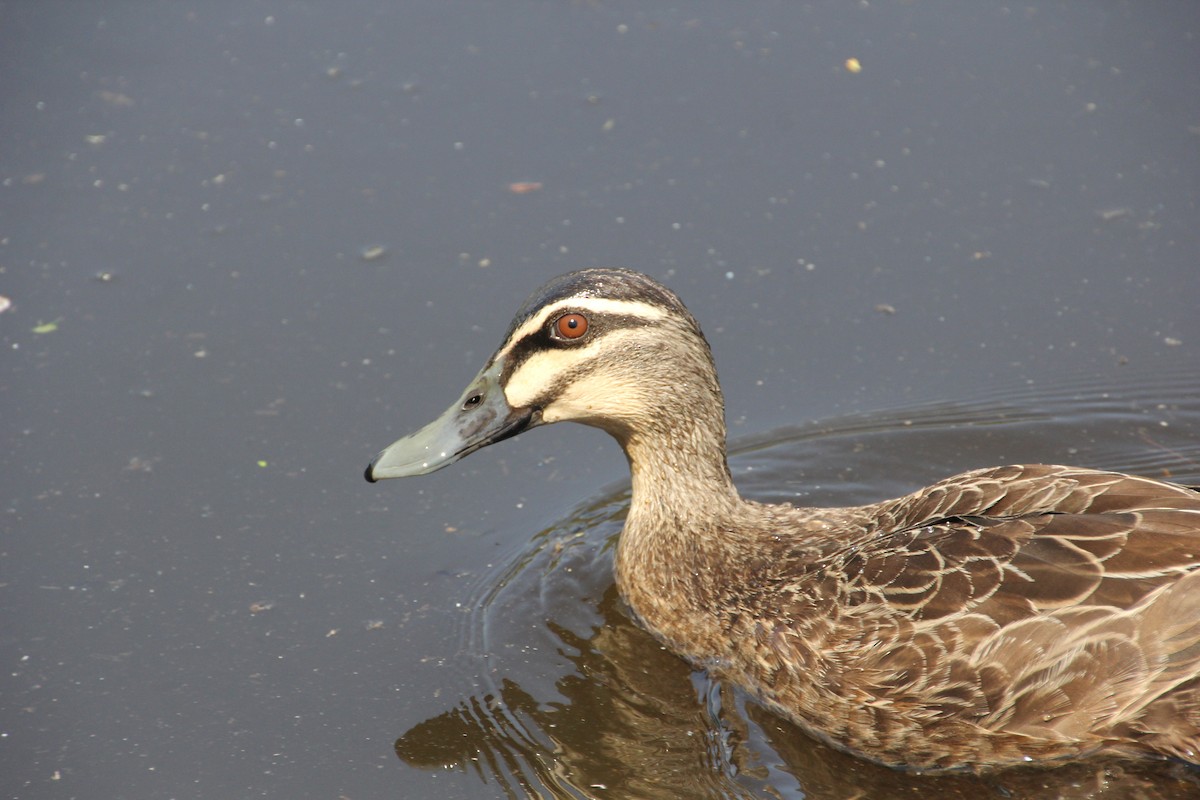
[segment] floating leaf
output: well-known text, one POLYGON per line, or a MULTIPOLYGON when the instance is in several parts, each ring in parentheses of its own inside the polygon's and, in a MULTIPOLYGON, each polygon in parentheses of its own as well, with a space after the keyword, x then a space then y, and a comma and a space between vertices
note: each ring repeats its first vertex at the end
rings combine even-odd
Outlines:
POLYGON ((40 323, 31 330, 35 334, 46 334, 54 332, 58 330, 59 323, 63 320, 61 317, 50 322, 44 323, 38 322, 40 323))

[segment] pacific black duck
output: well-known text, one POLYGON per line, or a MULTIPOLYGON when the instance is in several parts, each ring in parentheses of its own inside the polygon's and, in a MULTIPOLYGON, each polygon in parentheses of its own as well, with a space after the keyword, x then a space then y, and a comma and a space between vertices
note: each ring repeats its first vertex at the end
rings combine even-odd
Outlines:
POLYGON ((481 448, 542 424, 571 420, 602 428, 618 440, 630 463, 633 497, 615 557, 616 586, 641 623, 677 654, 746 688, 765 704, 820 739, 882 764, 919 770, 986 769, 1099 755, 1172 757, 1200 765, 1200 492, 1158 480, 1068 466, 1016 465, 969 471, 900 498, 858 507, 810 508, 755 503, 740 499, 727 466, 723 401, 709 347, 693 317, 673 292, 648 277, 625 269, 589 269, 558 277, 537 290, 519 310, 501 345, 459 400, 434 423, 382 450, 365 470, 368 481, 434 472, 481 448))

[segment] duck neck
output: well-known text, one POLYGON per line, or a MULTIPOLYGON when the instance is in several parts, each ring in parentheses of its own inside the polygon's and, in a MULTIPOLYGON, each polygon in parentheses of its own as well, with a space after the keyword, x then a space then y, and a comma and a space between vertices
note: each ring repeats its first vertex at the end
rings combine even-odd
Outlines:
POLYGON ((674 394, 671 407, 645 418, 618 437, 630 464, 632 489, 631 505, 620 549, 671 551, 694 548, 696 535, 724 525, 732 518, 741 502, 727 464, 723 402, 714 378, 702 391, 674 394))
POLYGON ((685 523, 719 519, 738 502, 739 498, 728 468, 723 420, 719 416, 714 420, 688 418, 678 425, 632 436, 623 444, 630 465, 632 490, 631 515, 645 516, 658 523, 677 527, 685 523))
POLYGON ((615 554, 615 576, 619 592, 644 626, 686 658, 701 662, 720 650, 715 606, 719 592, 714 582, 729 558, 740 500, 727 465, 723 422, 719 405, 715 416, 673 414, 671 426, 638 426, 639 433, 621 441, 631 467, 632 493, 630 508, 615 554))

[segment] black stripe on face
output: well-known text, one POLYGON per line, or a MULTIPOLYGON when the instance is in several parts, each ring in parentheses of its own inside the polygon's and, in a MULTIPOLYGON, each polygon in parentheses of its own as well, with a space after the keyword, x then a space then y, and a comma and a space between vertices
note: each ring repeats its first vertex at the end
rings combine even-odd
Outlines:
MULTIPOLYGON (((519 309, 504 337, 506 345, 496 354, 506 361, 500 380, 504 386, 518 368, 536 353, 584 346, 615 330, 665 324, 669 327, 678 326, 704 340, 699 324, 673 292, 650 277, 631 270, 616 268, 595 268, 575 271, 552 279, 534 292, 519 309), (589 330, 577 340, 565 340, 553 334, 553 326, 560 317, 571 312, 585 315, 589 321, 589 330), (587 302, 591 299, 638 304, 665 312, 663 319, 653 320, 640 315, 598 310, 587 302), (546 309, 554 307, 558 310, 545 316, 538 329, 525 333, 514 343, 511 338, 546 309)), ((558 388, 547 386, 542 396, 552 396, 558 388)))
POLYGON ((501 383, 506 383, 511 374, 535 353, 551 350, 567 350, 590 343, 614 330, 648 326, 655 323, 637 315, 601 314, 584 307, 576 308, 565 306, 559 312, 549 316, 541 327, 527 334, 507 349, 501 383), (553 327, 559 318, 570 313, 577 313, 588 317, 588 329, 586 334, 578 339, 566 340, 553 334, 553 327))
POLYGON ((542 308, 574 297, 583 298, 595 298, 646 303, 676 313, 683 312, 685 316, 690 316, 677 296, 664 286, 648 276, 628 269, 612 268, 596 268, 575 271, 554 278, 533 292, 518 311, 505 336, 505 341, 542 308))

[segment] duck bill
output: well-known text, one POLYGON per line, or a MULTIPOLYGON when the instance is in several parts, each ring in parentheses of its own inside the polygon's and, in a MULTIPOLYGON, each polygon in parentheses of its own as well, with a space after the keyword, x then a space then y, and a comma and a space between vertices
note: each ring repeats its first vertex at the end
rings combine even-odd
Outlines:
POLYGON ((499 383, 502 362, 496 361, 483 369, 456 403, 430 424, 388 446, 373 459, 365 470, 365 477, 369 482, 431 473, 449 465, 486 446, 510 438, 540 423, 534 408, 515 409, 510 406, 499 383))

